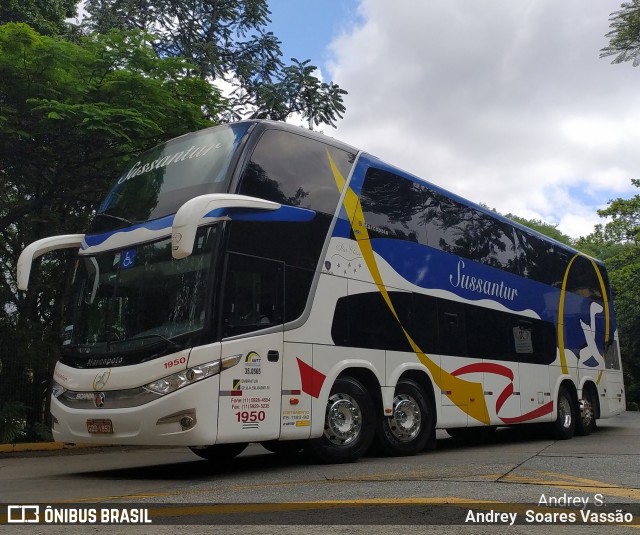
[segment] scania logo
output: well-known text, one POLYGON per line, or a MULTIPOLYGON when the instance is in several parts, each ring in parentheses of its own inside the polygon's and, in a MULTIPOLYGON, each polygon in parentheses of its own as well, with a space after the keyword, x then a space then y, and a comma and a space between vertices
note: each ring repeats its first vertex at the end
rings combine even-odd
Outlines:
POLYGON ((95 376, 93 383, 93 390, 99 390, 103 389, 106 385, 109 379, 111 371, 112 370, 108 369, 100 372, 95 376))
POLYGON ((96 407, 99 408, 103 407, 105 400, 106 395, 102 392, 99 392, 95 394, 94 398, 94 402, 96 407))

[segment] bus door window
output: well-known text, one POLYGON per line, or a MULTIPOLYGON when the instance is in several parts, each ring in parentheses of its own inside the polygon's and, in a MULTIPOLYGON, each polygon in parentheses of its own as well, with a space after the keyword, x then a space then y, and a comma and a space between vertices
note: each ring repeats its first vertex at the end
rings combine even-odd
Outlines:
POLYGON ((223 337, 232 336, 258 330, 283 323, 283 305, 284 301, 283 288, 283 281, 284 265, 280 262, 238 254, 230 253, 228 257, 223 306, 223 337))

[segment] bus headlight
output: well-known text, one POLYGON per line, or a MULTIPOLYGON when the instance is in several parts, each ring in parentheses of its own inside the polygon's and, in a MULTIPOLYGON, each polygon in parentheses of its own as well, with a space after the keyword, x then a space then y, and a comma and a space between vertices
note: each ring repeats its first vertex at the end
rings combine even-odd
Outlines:
POLYGON ((57 398, 61 395, 66 392, 66 389, 61 385, 54 381, 52 383, 52 397, 57 398))
POLYGON ((143 387, 161 394, 168 394, 186 386, 215 375, 219 373, 221 368, 220 360, 216 360, 199 366, 193 367, 152 382, 143 387))

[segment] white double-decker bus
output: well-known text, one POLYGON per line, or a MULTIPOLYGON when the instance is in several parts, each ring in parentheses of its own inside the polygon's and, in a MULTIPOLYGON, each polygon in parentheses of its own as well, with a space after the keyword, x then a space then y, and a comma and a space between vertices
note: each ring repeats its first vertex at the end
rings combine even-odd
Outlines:
POLYGON ((204 458, 218 461, 239 454, 248 443, 259 442, 274 451, 309 450, 326 462, 353 462, 373 446, 387 455, 411 455, 433 446, 437 427, 455 436, 521 423, 546 422, 559 439, 592 432, 597 420, 624 411, 625 401, 616 325, 607 275, 603 264, 342 143, 302 129, 272 122, 246 121, 187 134, 144 153, 120 176, 100 207, 87 233, 44 238, 25 248, 18 265, 19 288, 26 290, 33 258, 57 248, 77 248, 77 264, 66 312, 59 360, 54 371, 51 410, 54 436, 57 441, 109 444, 185 445, 204 458))

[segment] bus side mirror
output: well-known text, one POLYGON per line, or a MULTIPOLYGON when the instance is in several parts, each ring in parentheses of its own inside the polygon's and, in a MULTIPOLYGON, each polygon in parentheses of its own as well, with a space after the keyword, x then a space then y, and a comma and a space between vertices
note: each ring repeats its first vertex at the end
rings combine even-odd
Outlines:
POLYGON ((66 248, 80 248, 84 238, 85 234, 74 234, 72 235, 62 235, 45 238, 34 242, 27 246, 22 252, 19 258, 17 266, 17 285, 19 289, 25 291, 28 289, 28 285, 32 263, 34 259, 48 252, 55 250, 66 248))
POLYGON ((175 260, 187 257, 192 253, 198 226, 208 222, 220 221, 229 219, 227 210, 237 208, 260 210, 278 210, 281 204, 257 198, 234 194, 208 194, 196 197, 184 203, 175 214, 172 227, 172 255, 175 260))

